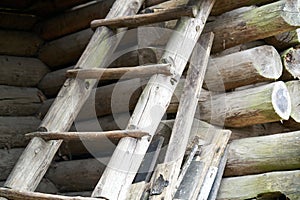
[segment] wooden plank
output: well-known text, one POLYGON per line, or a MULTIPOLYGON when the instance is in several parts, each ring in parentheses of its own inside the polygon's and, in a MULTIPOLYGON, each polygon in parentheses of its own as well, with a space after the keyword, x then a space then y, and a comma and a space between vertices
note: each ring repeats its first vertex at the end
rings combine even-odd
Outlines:
POLYGON ((298 29, 282 33, 268 38, 265 38, 266 43, 267 43, 273 46, 277 49, 282 50, 296 46, 300 44, 300 30, 298 27, 298 29))
MULTIPOLYGON (((85 6, 81 6, 75 9, 69 10, 60 14, 47 19, 40 22, 35 26, 35 30, 43 39, 48 40, 52 40, 84 29, 89 28, 91 20, 104 18, 108 14, 109 10, 114 2, 114 0, 105 0, 103 1, 99 1, 91 2, 85 6)), ((58 6, 61 6, 62 2, 58 2, 58 6)))
MULTIPOLYGON (((160 176, 162 174, 166 180, 170 183, 160 195, 153 196, 152 199, 159 199, 163 198, 170 199, 172 198, 176 190, 175 188, 180 171, 180 168, 183 160, 189 137, 192 126, 193 119, 195 114, 198 102, 198 96, 200 96, 201 87, 203 83, 205 73, 209 58, 211 48, 213 40, 213 34, 208 34, 200 37, 200 44, 201 50, 196 47, 191 58, 191 65, 190 65, 183 90, 183 94, 181 96, 179 105, 171 136, 168 147, 166 153, 164 163, 166 163, 170 169, 167 174, 157 171, 153 173, 160 176), (197 58, 197 61, 194 59, 197 58)), ((152 179, 153 180, 152 185, 154 182, 159 177, 153 176, 152 179)))
POLYGON ((228 90, 247 85, 249 85, 261 82, 272 82, 280 77, 283 69, 280 56, 276 49, 271 46, 265 45, 238 52, 223 56, 211 58, 209 62, 209 66, 205 75, 205 88, 211 91, 221 91, 228 90))
POLYGON ((229 147, 229 151, 227 164, 225 172, 225 176, 234 176, 252 174, 261 173, 270 171, 274 171, 295 169, 299 168, 299 154, 300 156, 299 147, 299 140, 295 139, 300 136, 300 132, 293 132, 289 133, 279 134, 274 135, 241 139, 232 141, 229 147))
MULTIPOLYGON (((22 190, 31 191, 35 189, 47 170, 57 150, 61 144, 63 140, 53 140, 46 142, 39 138, 34 137, 31 141, 23 153, 6 182, 5 187, 22 190)), ((39 130, 46 131, 67 131, 70 127, 88 96, 95 83, 94 81, 67 80, 66 83, 67 87, 63 87, 48 113, 40 125, 39 130)), ((117 44, 117 40, 105 40, 114 34, 112 31, 105 27, 102 27, 97 29, 85 51, 85 52, 77 64, 76 67, 80 66, 84 68, 89 68, 97 66, 101 67, 105 64, 105 59, 115 47, 117 44)), ((117 0, 114 4, 111 10, 107 16, 109 18, 125 15, 131 15, 136 13, 140 6, 141 2, 137 1, 127 1, 125 2, 117 0)))
POLYGON ((3 116, 28 116, 36 114, 38 110, 41 105, 46 99, 46 98, 42 93, 42 92, 35 88, 31 88, 19 87, 0 85, 0 95, 1 93, 0 102, 0 115, 3 116))
MULTIPOLYGON (((151 77, 140 98, 133 113, 128 125, 128 129, 139 129, 147 132, 151 135, 153 135, 170 102, 171 98, 189 57, 200 36, 207 18, 214 3, 214 0, 206 0, 199 2, 198 6, 202 8, 195 19, 187 18, 182 18, 175 33, 173 34, 166 47, 166 50, 161 61, 170 62, 174 63, 175 72, 173 76, 155 75, 151 77)), ((125 199, 131 184, 146 152, 150 142, 146 138, 138 141, 131 138, 123 138, 119 143, 117 149, 114 153, 105 171, 97 185, 93 193, 93 197, 104 197, 110 199, 125 199), (125 154, 124 152, 129 152, 125 154)))
POLYGON ((21 57, 9 56, 1 55, 0 58, 0 72, 1 70, 0 84, 5 85, 28 87, 36 86, 46 73, 50 72, 49 71, 48 67, 44 64, 38 59, 34 58, 21 57))
POLYGON ((136 130, 114 130, 116 131, 96 132, 35 132, 26 134, 25 136, 29 138, 38 137, 42 138, 45 140, 67 140, 65 141, 72 140, 95 140, 103 138, 114 139, 119 140, 122 138, 126 137, 130 137, 138 139, 148 135, 147 133, 136 130))
POLYGON ((119 18, 107 19, 93 20, 91 23, 91 28, 96 28, 100 26, 107 26, 111 28, 132 27, 130 28, 135 27, 147 25, 160 22, 172 20, 177 19, 181 17, 196 17, 198 12, 196 7, 190 6, 186 6, 188 7, 183 7, 167 9, 163 10, 159 12, 152 13, 140 14, 132 16, 121 17, 119 18))
POLYGON ((261 86, 243 90, 217 95, 212 97, 211 101, 205 101, 200 104, 200 116, 195 116, 213 124, 230 127, 240 127, 277 121, 286 120, 289 118, 291 111, 291 100, 286 86, 282 81, 276 82, 261 86))
POLYGON ((294 171, 273 172, 262 174, 247 176, 236 177, 228 178, 223 178, 221 186, 217 199, 220 200, 225 200, 229 199, 234 200, 247 199, 251 199, 256 197, 260 194, 273 192, 277 192, 279 191, 284 194, 290 199, 298 199, 300 192, 300 173, 299 169, 294 171))
POLYGON ((0 196, 10 199, 19 200, 25 200, 23 199, 30 200, 98 200, 102 198, 79 197, 68 197, 59 195, 47 194, 35 192, 29 192, 16 190, 5 188, 0 188, 0 196))
POLYGON ((284 69, 282 77, 281 76, 282 80, 287 80, 300 79, 300 68, 299 70, 300 62, 300 58, 299 60, 300 52, 300 48, 294 47, 293 47, 284 51, 281 56, 284 69))
POLYGON ((0 30, 0 54, 18 56, 34 56, 36 55, 39 48, 41 46, 43 42, 38 36, 32 33, 23 31, 2 30, 0 30))
POLYGON ((98 69, 100 68, 90 69, 73 69, 67 71, 66 76, 70 78, 90 79, 107 80, 120 79, 143 78, 148 77, 155 74, 163 74, 167 76, 171 75, 172 73, 171 64, 167 64, 161 63, 163 64, 156 64, 132 67, 110 68, 106 68, 98 69))
POLYGON ((299 10, 298 6, 299 4, 299 0, 281 0, 274 3, 269 4, 247 11, 233 15, 229 15, 221 17, 205 26, 205 32, 215 32, 215 38, 213 48, 213 52, 218 52, 231 47, 244 43, 265 38, 285 32, 295 29, 300 26, 299 10))

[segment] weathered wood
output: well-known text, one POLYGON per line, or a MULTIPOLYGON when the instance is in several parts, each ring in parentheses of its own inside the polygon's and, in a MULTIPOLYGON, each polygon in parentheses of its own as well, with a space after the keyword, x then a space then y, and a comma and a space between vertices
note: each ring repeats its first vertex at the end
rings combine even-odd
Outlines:
POLYGON ((143 196, 145 192, 145 191, 147 188, 147 183, 143 181, 141 182, 140 182, 132 184, 128 195, 127 200, 141 200, 145 199, 143 197, 145 196, 143 196))
POLYGON ((36 192, 29 192, 16 190, 5 188, 0 188, 0 196, 10 199, 19 200, 25 200, 23 199, 30 200, 97 200, 102 198, 79 197, 70 197, 58 195, 48 194, 36 192))
POLYGON ((294 30, 276 35, 268 38, 265 38, 265 41, 269 44, 273 46, 277 49, 281 50, 285 50, 285 49, 293 47, 300 44, 300 29, 295 29, 297 30, 294 30))
MULTIPOLYGON (((168 165, 169 169, 167 174, 162 173, 156 170, 153 174, 159 175, 163 174, 164 178, 169 181, 169 185, 163 190, 162 194, 152 197, 152 199, 163 199, 161 198, 171 199, 176 191, 177 180, 180 173, 180 169, 188 142, 189 137, 192 126, 193 119, 195 114, 198 102, 198 96, 200 96, 201 89, 203 82, 209 58, 211 48, 213 40, 213 33, 201 36, 199 42, 201 49, 195 48, 191 58, 191 61, 181 97, 171 136, 168 147, 166 153, 164 163, 168 165)), ((152 179, 154 181, 159 177, 153 176, 152 179)), ((156 168, 160 170, 160 167, 156 168)))
POLYGON ((18 30, 24 30, 28 31, 31 30, 37 21, 37 17, 33 15, 27 14, 21 14, 6 12, 0 12, 0 28, 18 30))
POLYGON ((39 48, 42 44, 43 42, 38 36, 32 33, 23 31, 18 31, 0 30, 0 54, 8 55, 21 56, 34 56, 36 55, 39 48))
POLYGON ((146 0, 144 4, 145 4, 146 7, 151 6, 162 3, 163 2, 168 1, 166 0, 146 0))
POLYGON ((199 104, 200 108, 200 118, 213 124, 230 127, 240 127, 277 121, 286 120, 289 118, 291 111, 291 100, 286 86, 282 81, 272 83, 253 88, 212 96, 211 101, 206 101, 199 104))
POLYGON ((290 199, 298 199, 300 195, 300 173, 299 169, 294 171, 272 172, 263 174, 247 176, 236 177, 230 178, 223 178, 221 186, 217 199, 220 200, 226 200, 231 199, 229 200, 251 199, 256 197, 260 194, 273 192, 277 192, 279 191, 284 194, 290 199))
MULTIPOLYGON (((35 190, 35 189, 50 165, 51 161, 62 142, 62 140, 53 140, 46 142, 39 138, 34 137, 30 142, 18 161, 6 182, 4 187, 29 191, 35 190)), ((67 80, 66 83, 67 87, 62 88, 56 100, 40 125, 40 130, 47 131, 67 131, 70 127, 95 84, 95 81, 67 80)), ((75 67, 89 68, 97 66, 103 67, 112 50, 116 47, 118 40, 105 40, 114 34, 112 31, 105 27, 102 27, 97 29, 83 55, 75 67)), ((137 12, 142 2, 136 0, 123 2, 124 1, 116 0, 111 10, 107 16, 107 18, 111 18, 126 15, 131 15, 137 12)), ((64 57, 67 54, 63 53, 64 57)))
POLYGON ((297 0, 282 0, 266 5, 238 14, 221 17, 214 21, 207 24, 205 28, 204 32, 215 32, 215 38, 213 48, 213 52, 218 52, 236 45, 256 40, 265 38, 295 29, 300 26, 300 22, 299 18, 300 14, 298 6, 300 2, 297 0))
POLYGON ((300 132, 291 132, 289 133, 279 134, 267 136, 248 138, 237 140, 232 141, 229 147, 229 152, 228 159, 225 172, 225 176, 232 176, 252 174, 261 173, 270 171, 289 170, 295 169, 299 168, 300 164, 299 140, 297 139, 300 135, 300 132))
POLYGON ((281 76, 282 72, 282 66, 281 59, 279 54, 274 47, 270 46, 261 46, 258 47, 242 51, 224 56, 212 58, 210 59, 209 66, 205 75, 205 88, 211 91, 221 91, 228 90, 243 86, 257 83, 262 82, 271 82, 277 79, 281 76))
POLYGON ((299 60, 300 54, 300 48, 290 48, 283 52, 281 56, 282 57, 282 61, 284 68, 284 69, 282 77, 283 80, 287 80, 300 79, 300 58, 299 60))
POLYGON ((300 97, 299 93, 300 89, 300 81, 288 81, 290 82, 286 82, 286 85, 291 98, 291 117, 295 122, 300 123, 300 97))
POLYGON ((6 147, 10 148, 15 147, 23 147, 27 145, 28 141, 25 137, 24 137, 26 133, 36 131, 40 122, 39 118, 33 117, 0 117, 0 148, 4 148, 6 147))
POLYGON ((107 19, 93 20, 91 23, 91 28, 96 28, 100 26, 107 26, 111 28, 132 27, 130 28, 135 27, 147 25, 160 22, 172 20, 177 19, 181 17, 196 17, 198 12, 196 7, 190 6, 186 6, 188 7, 183 7, 167 9, 163 10, 159 12, 152 13, 140 14, 132 16, 121 17, 119 18, 107 19))
POLYGON ((6 180, 13 167, 17 161, 19 157, 23 151, 24 150, 23 148, 19 148, 7 149, 1 149, 4 147, 1 147, 0 152, 0 180, 2 181, 6 180))
MULTIPOLYGON (((203 29, 208 16, 214 3, 214 0, 205 0, 197 3, 198 8, 202 8, 195 19, 187 18, 181 18, 176 30, 177 32, 172 35, 166 47, 166 50, 161 61, 172 62, 175 69, 174 72, 174 76, 155 75, 151 77, 139 100, 128 124, 128 129, 139 129, 147 132, 151 135, 155 134, 155 131, 159 124, 167 108, 177 84, 191 54, 193 49, 197 42, 203 29)), ((120 140, 117 148, 112 157, 105 171, 93 192, 94 197, 100 196, 110 199, 125 199, 131 184, 146 152, 150 142, 145 137, 138 141, 131 138, 124 138, 120 140), (121 167, 122 163, 126 163, 126 165, 121 167)))
POLYGON ((38 110, 41 105, 46 99, 46 98, 42 93, 42 92, 35 88, 31 88, 19 87, 0 85, 0 115, 3 116, 27 116, 34 115, 38 110))
POLYGON ((0 79, 0 84, 7 85, 17 86, 28 87, 36 86, 46 73, 50 72, 49 71, 48 67, 39 60, 34 58, 17 57, 11 56, 6 56, 2 55, 1 57, 0 55, 0 70, 1 74, 0 79))
POLYGON ((52 41, 47 43, 40 49, 39 54, 39 59, 40 59, 46 64, 53 69, 56 69, 61 66, 75 64, 80 57, 93 34, 93 31, 90 29, 86 29, 81 31, 80 31, 52 41))
POLYGON ((152 64, 148 65, 132 67, 111 68, 107 68, 81 69, 72 69, 67 71, 66 76, 69 78, 92 79, 104 80, 123 79, 140 78, 149 77, 152 75, 157 74, 172 75, 172 73, 171 64, 152 64))
MULTIPOLYGON (((107 14, 114 1, 115 0, 106 0, 102 1, 98 1, 90 3, 85 6, 77 8, 53 17, 44 21, 40 22, 35 26, 35 30, 43 39, 48 40, 52 40, 56 38, 64 36, 68 34, 76 32, 83 29, 89 28, 90 22, 95 19, 100 18, 104 18, 107 14)), ((62 3, 60 2, 57 4, 59 5, 62 3)))
POLYGON ((68 141, 69 140, 95 140, 103 138, 113 139, 118 140, 125 137, 130 137, 138 139, 148 135, 147 133, 136 130, 116 130, 116 131, 96 132, 35 132, 26 134, 25 136, 29 138, 38 137, 42 138, 45 140, 59 140, 59 139, 68 141))

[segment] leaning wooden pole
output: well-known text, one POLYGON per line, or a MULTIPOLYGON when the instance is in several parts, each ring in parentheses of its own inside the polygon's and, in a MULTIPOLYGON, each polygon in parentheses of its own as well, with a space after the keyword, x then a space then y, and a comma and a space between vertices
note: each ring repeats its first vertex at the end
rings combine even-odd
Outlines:
MULTIPOLYGON (((40 138, 34 137, 30 142, 18 161, 6 182, 4 187, 21 190, 30 191, 34 191, 47 170, 55 154, 62 142, 62 140, 53 140, 46 142, 40 138)), ((67 131, 71 126, 82 106, 88 97, 96 81, 87 81, 75 79, 68 79, 66 82, 67 87, 62 87, 58 96, 40 125, 39 131, 67 131)), ((106 27, 99 27, 95 32, 90 42, 82 56, 78 62, 75 68, 91 68, 96 66, 105 67, 106 59, 119 42, 115 39, 108 39, 115 33, 106 27)), ((107 18, 111 18, 115 17, 135 14, 139 9, 144 0, 129 0, 127 1, 117 0, 114 4, 111 10, 107 16, 107 18)))
POLYGON ((300 26, 300 15, 299 6, 300 0, 283 0, 253 9, 245 12, 227 16, 221 17, 216 20, 212 22, 207 24, 204 31, 207 32, 215 32, 215 38, 213 48, 213 52, 217 52, 240 44, 256 40, 265 38, 295 29, 300 26))
MULTIPOLYGON (((129 129, 138 129, 153 135, 161 120, 169 104, 174 91, 184 70, 186 64, 197 42, 204 27, 206 21, 215 1, 216 0, 204 0, 199 2, 197 6, 201 9, 196 18, 181 18, 177 26, 176 30, 171 37, 166 47, 166 50, 160 62, 172 62, 175 71, 173 76, 157 75, 151 77, 138 102, 127 127, 129 129)), ((119 143, 105 171, 95 189, 92 196, 95 197, 104 197, 110 199, 125 199, 130 188, 132 182, 145 154, 150 142, 145 138, 138 140, 130 138, 123 138, 119 143)))

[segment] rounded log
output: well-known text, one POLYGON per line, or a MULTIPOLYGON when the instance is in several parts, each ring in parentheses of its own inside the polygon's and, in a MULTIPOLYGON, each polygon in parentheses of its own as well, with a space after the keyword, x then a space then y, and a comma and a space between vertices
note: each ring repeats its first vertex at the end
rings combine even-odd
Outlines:
POLYGON ((211 100, 200 103, 200 118, 205 121, 218 125, 229 127, 242 127, 257 124, 286 120, 289 118, 291 111, 291 100, 286 86, 282 81, 272 83, 253 88, 212 96, 211 100))
POLYGON ((286 82, 286 85, 288 89, 289 95, 290 93, 291 103, 291 117, 295 122, 300 123, 300 94, 299 96, 300 88, 300 81, 296 80, 298 81, 292 81, 286 82))
POLYGON ((265 38, 266 43, 267 43, 273 46, 277 49, 282 50, 293 47, 300 44, 300 29, 295 29, 297 30, 294 30, 283 33, 267 38, 265 38))
POLYGON ((300 48, 292 47, 294 48, 290 48, 283 52, 281 56, 282 58, 282 62, 284 67, 284 71, 282 77, 283 80, 287 80, 300 79, 300 48))
POLYGON ((279 54, 274 47, 265 45, 254 48, 219 57, 211 58, 209 62, 209 66, 207 69, 205 77, 205 88, 211 91, 219 91, 223 89, 228 90, 243 86, 257 83, 262 82, 271 82, 277 79, 281 76, 282 72, 282 66, 281 59, 279 54))

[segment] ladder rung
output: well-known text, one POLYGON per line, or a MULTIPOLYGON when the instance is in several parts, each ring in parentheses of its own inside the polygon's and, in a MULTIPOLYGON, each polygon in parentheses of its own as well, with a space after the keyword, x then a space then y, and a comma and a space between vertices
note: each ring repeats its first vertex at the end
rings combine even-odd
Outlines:
POLYGON ((137 130, 114 130, 114 131, 94 132, 35 132, 26 134, 25 136, 30 138, 37 137, 43 138, 45 140, 59 140, 59 139, 68 141, 69 140, 93 140, 103 138, 107 138, 111 139, 118 140, 125 137, 130 137, 139 139, 145 136, 150 136, 148 133, 137 130))
POLYGON ((107 26, 111 28, 132 27, 136 27, 145 25, 150 24, 166 21, 177 19, 184 16, 190 17, 194 17, 198 14, 198 10, 196 7, 192 6, 183 6, 185 7, 180 7, 176 8, 166 9, 153 13, 141 14, 129 16, 112 18, 113 19, 105 19, 93 20, 91 23, 91 28, 95 29, 96 28, 102 26, 107 26))
POLYGON ((159 74, 172 75, 171 68, 171 64, 167 63, 168 64, 162 63, 164 64, 159 64, 140 66, 133 67, 111 68, 105 68, 83 69, 74 69, 68 70, 65 75, 69 78, 91 79, 106 80, 119 79, 123 77, 127 79, 134 78, 148 77, 155 74, 159 74))
POLYGON ((104 198, 81 197, 77 196, 78 197, 70 197, 59 195, 48 194, 36 192, 20 191, 12 189, 4 188, 0 188, 0 198, 3 197, 9 199, 18 200, 22 200, 26 199, 27 200, 100 200, 104 198))

